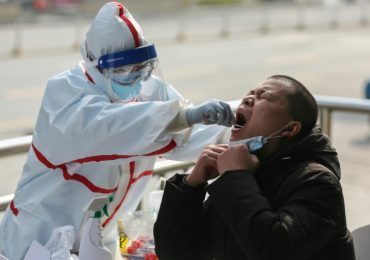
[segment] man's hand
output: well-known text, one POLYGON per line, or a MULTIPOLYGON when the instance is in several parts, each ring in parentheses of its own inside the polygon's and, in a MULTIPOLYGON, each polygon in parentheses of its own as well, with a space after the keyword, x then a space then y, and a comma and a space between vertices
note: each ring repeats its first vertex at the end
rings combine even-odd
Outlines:
POLYGON ((189 125, 200 123, 208 125, 211 124, 216 124, 223 125, 229 127, 233 125, 235 120, 233 112, 229 104, 221 101, 215 100, 210 100, 200 105, 192 108, 187 109, 186 114, 186 118, 189 125))
POLYGON ((190 175, 186 179, 187 184, 194 187, 200 184, 204 184, 209 180, 215 178, 219 175, 217 168, 217 159, 220 154, 225 151, 230 147, 224 143, 220 145, 209 145, 205 147, 200 156, 197 162, 190 175))
POLYGON ((260 163, 258 159, 255 155, 249 153, 248 149, 246 145, 235 145, 237 146, 232 146, 228 149, 218 156, 217 163, 217 168, 221 176, 227 171, 238 170, 244 169, 249 171, 254 172, 258 169, 260 163))

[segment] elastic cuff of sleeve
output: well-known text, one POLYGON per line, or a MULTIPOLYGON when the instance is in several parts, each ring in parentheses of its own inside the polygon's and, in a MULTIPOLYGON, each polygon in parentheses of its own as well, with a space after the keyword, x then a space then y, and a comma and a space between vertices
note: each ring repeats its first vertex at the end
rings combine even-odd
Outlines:
POLYGON ((186 118, 186 113, 187 109, 181 108, 180 109, 177 115, 170 124, 167 129, 170 132, 177 132, 185 129, 191 127, 186 118))
POLYGON ((189 175, 184 175, 182 178, 182 180, 180 184, 180 188, 185 191, 197 191, 202 190, 204 189, 206 185, 205 184, 201 184, 194 187, 190 185, 186 182, 186 177, 189 175))

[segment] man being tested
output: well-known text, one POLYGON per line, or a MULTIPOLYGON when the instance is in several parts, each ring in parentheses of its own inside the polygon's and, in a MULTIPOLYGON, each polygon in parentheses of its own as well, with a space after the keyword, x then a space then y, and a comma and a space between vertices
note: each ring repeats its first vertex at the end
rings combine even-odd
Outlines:
POLYGON ((340 167, 336 152, 329 140, 316 125, 318 110, 315 99, 301 83, 287 76, 277 75, 269 78, 243 98, 236 112, 236 123, 231 133, 230 144, 207 146, 203 151, 190 175, 176 175, 167 181, 161 206, 154 231, 157 256, 162 260, 203 259, 293 260, 355 260, 351 233, 347 230, 343 196, 340 181, 340 167), (249 142, 249 147, 243 144, 237 144, 239 140, 252 138, 253 142, 249 142), (207 181, 219 176, 219 178, 207 186, 207 181), (209 198, 203 203, 207 191, 209 198))
POLYGON ((33 141, 23 173, 16 190, 14 198, 6 212, 1 225, 0 236, 0 252, 11 260, 22 260, 33 239, 45 246, 54 228, 71 224, 77 231, 81 230, 86 213, 84 209, 92 198, 106 196, 111 201, 104 206, 102 221, 104 239, 107 244, 115 245, 117 239, 115 235, 117 219, 122 213, 134 210, 141 199, 152 172, 156 158, 160 155, 169 153, 173 156, 190 159, 201 152, 201 147, 207 144, 218 142, 227 129, 223 126, 202 126, 191 128, 193 124, 199 123, 232 126, 233 114, 227 103, 212 100, 195 107, 190 107, 176 90, 153 73, 158 62, 154 45, 148 44, 140 27, 125 7, 117 2, 111 2, 104 5, 93 20, 80 51, 84 60, 76 67, 51 78, 47 85, 33 136, 33 141))

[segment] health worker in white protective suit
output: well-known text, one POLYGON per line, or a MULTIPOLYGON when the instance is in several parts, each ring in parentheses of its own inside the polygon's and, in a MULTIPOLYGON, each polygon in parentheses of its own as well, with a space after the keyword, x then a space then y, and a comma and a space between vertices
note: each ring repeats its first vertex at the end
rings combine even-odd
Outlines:
POLYGON ((110 202, 106 204, 102 220, 104 242, 115 244, 117 218, 122 216, 123 212, 135 210, 152 173, 156 159, 160 155, 171 159, 190 160, 195 161, 205 145, 227 141, 228 127, 232 125, 234 117, 230 107, 224 102, 212 100, 198 106, 189 106, 174 88, 153 74, 158 62, 154 46, 148 44, 140 27, 125 7, 117 2, 110 2, 103 6, 91 24, 81 48, 83 59, 76 67, 53 77, 48 81, 33 136, 33 140, 23 172, 15 192, 15 196, 6 212, 1 225, 0 252, 11 260, 21 260, 34 239, 44 246, 54 229, 61 226, 72 225, 80 232, 86 214, 83 210, 92 198, 106 196, 110 198, 110 202), (203 125, 191 126, 198 123, 203 125))

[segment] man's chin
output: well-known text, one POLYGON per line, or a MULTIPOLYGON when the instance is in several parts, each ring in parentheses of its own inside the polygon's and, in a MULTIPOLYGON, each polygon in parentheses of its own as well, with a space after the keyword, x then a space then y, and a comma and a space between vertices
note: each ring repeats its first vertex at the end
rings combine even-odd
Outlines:
POLYGON ((252 138, 258 135, 252 135, 248 132, 250 131, 245 131, 246 129, 241 128, 236 130, 234 128, 231 132, 229 139, 229 141, 237 141, 252 138))
POLYGON ((229 141, 236 141, 244 139, 245 139, 247 138, 243 136, 242 133, 238 132, 232 132, 230 136, 229 141))
POLYGON ((245 133, 244 135, 246 128, 245 130, 245 126, 241 127, 235 127, 235 126, 231 128, 230 139, 230 141, 235 141, 243 139, 245 139, 245 133))

